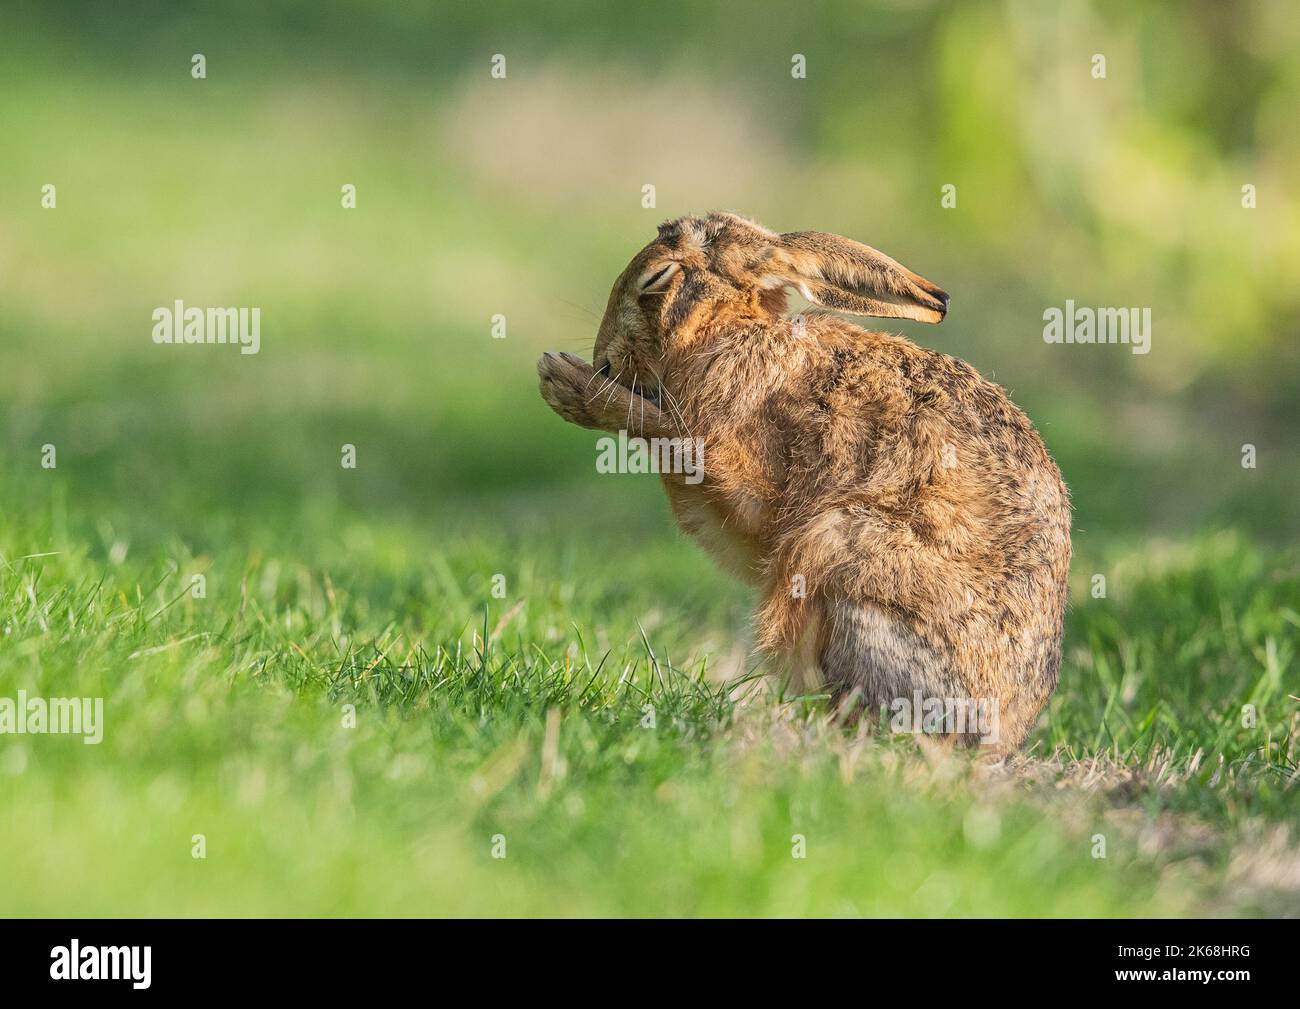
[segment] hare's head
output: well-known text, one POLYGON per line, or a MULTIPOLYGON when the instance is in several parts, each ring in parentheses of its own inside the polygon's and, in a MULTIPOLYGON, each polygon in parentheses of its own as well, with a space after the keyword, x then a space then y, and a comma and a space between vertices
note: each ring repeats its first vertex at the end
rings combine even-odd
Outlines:
POLYGON ((672 353, 689 348, 713 326, 771 320, 786 312, 786 289, 796 289, 810 301, 829 309, 867 316, 906 318, 931 323, 942 321, 949 301, 947 293, 873 248, 833 234, 814 232, 775 234, 749 220, 730 213, 712 213, 705 217, 688 216, 660 225, 658 237, 638 253, 614 285, 596 341, 593 358, 595 368, 628 385, 636 377, 650 387, 672 353))

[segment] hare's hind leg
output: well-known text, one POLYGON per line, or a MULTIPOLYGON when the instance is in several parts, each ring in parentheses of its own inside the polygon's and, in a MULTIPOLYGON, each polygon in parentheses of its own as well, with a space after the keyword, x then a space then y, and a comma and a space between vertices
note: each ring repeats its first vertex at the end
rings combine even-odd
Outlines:
POLYGON ((937 660, 906 626, 876 605, 834 601, 826 606, 817 647, 817 660, 826 686, 835 701, 842 702, 855 692, 868 709, 878 709, 899 698, 911 698, 915 689, 929 690, 938 684, 937 660))
POLYGON ((925 717, 952 711, 967 700, 957 683, 948 658, 929 647, 906 623, 875 604, 840 601, 827 605, 818 640, 818 664, 836 707, 844 710, 861 706, 870 716, 881 715, 885 723, 903 731, 921 731, 971 745, 978 742, 978 735, 967 732, 943 732, 957 723, 947 721, 938 732, 933 732, 925 717))

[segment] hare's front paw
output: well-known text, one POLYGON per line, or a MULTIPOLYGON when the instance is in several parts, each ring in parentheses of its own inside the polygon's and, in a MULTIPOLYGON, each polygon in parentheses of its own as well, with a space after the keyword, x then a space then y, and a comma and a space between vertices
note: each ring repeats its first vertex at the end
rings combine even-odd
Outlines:
POLYGON ((602 425, 591 405, 597 393, 604 385, 590 365, 574 355, 562 352, 547 352, 538 361, 539 384, 542 397, 553 410, 567 421, 587 428, 598 428, 602 425))

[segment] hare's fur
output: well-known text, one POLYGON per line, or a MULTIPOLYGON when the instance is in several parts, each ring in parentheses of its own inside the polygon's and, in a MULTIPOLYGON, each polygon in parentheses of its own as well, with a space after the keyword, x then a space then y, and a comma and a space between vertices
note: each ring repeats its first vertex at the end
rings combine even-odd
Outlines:
POLYGON ((1057 683, 1071 544, 1069 496, 1056 466, 1029 421, 1001 390, 960 360, 818 311, 793 320, 785 316, 787 287, 830 309, 937 323, 948 308, 944 292, 873 249, 837 236, 817 233, 777 235, 733 214, 670 221, 629 266, 614 286, 595 346, 594 367, 568 354, 547 354, 539 363, 542 395, 559 415, 580 426, 652 437, 693 437, 703 444, 704 480, 693 484, 672 473, 662 476, 677 522, 728 568, 760 589, 756 634, 761 649, 787 662, 809 648, 822 681, 839 703, 861 700, 871 709, 916 696, 993 703, 998 713, 997 749, 1012 749, 1022 742, 1057 683))

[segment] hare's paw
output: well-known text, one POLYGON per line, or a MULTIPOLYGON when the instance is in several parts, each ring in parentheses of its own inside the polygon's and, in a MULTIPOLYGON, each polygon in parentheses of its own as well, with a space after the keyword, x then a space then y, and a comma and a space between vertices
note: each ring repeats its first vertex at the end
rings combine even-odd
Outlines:
POLYGON ((562 352, 547 352, 538 360, 539 386, 542 397, 551 408, 565 420, 583 427, 600 427, 601 423, 592 405, 596 398, 596 394, 605 384, 590 365, 574 355, 562 352))

